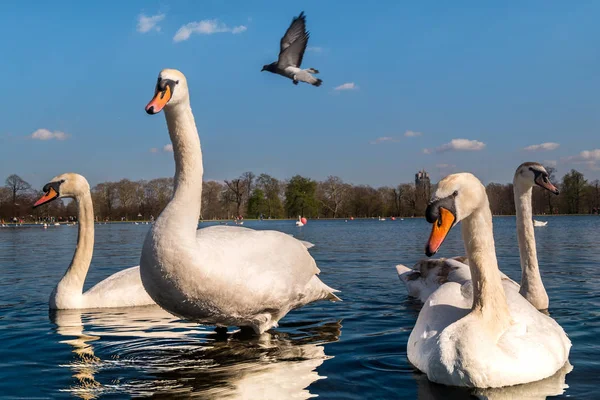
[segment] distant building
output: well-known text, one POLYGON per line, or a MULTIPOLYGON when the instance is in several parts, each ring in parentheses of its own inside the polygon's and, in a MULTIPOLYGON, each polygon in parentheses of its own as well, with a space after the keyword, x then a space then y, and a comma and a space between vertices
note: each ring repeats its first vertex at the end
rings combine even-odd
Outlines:
POLYGON ((430 178, 428 173, 423 169, 415 174, 415 187, 417 196, 423 200, 428 201, 431 195, 431 183, 430 178))
POLYGON ((427 172, 423 169, 415 174, 415 185, 416 187, 423 186, 430 186, 430 178, 427 172))

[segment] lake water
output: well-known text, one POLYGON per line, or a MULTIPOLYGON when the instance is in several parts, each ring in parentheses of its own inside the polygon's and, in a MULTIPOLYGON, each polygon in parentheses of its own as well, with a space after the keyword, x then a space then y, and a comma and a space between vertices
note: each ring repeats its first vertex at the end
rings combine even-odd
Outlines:
MULTIPOLYGON (((306 398, 318 395, 326 399, 456 399, 469 398, 471 392, 432 384, 409 365, 406 356, 406 342, 418 315, 419 305, 408 298, 394 267, 398 263, 409 265, 424 257, 424 246, 431 228, 423 218, 394 220, 312 221, 300 229, 291 221, 246 221, 245 227, 280 230, 316 244, 310 251, 321 270, 321 280, 341 291, 342 303, 318 302, 289 313, 280 323, 280 327, 259 338, 230 334, 226 341, 216 336, 212 328, 190 324, 153 307, 121 310, 48 312, 48 296, 70 262, 76 242, 77 228, 67 226, 0 228, 0 398, 114 398, 151 396, 174 397, 273 399, 306 398)), ((570 358, 573 370, 566 376, 566 391, 560 395, 565 371, 552 381, 501 390, 475 393, 481 398, 506 399, 553 395, 583 399, 599 398, 600 364, 600 217, 575 216, 538 218, 549 221, 548 226, 535 229, 543 278, 550 298, 550 313, 566 331, 573 342, 570 358)), ((150 225, 116 224, 96 226, 96 246, 85 289, 115 272, 138 263, 143 239, 150 225)), ((521 280, 514 217, 494 218, 496 245, 500 268, 514 280, 521 280)), ((458 228, 453 230, 438 256, 451 256, 464 254, 458 228)))

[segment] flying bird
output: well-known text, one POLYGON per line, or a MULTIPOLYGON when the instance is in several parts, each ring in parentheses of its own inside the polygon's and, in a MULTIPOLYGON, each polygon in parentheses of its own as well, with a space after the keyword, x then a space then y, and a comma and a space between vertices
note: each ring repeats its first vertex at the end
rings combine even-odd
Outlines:
POLYGON ((277 61, 270 64, 264 65, 261 71, 266 71, 284 76, 292 80, 295 85, 300 81, 308 83, 318 87, 322 84, 322 80, 314 77, 312 74, 317 74, 320 72, 314 68, 302 69, 300 68, 307 45, 310 34, 306 29, 306 19, 303 11, 299 16, 295 17, 280 42, 280 52, 277 61))

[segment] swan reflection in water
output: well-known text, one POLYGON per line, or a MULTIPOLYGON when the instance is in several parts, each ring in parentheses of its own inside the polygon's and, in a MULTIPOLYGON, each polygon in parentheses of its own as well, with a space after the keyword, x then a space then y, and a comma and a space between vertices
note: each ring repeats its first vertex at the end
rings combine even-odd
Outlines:
POLYGON ((419 372, 415 372, 414 377, 418 386, 418 400, 456 400, 470 398, 474 398, 482 400, 511 400, 515 399, 532 400, 543 400, 550 396, 558 396, 564 393, 568 386, 565 382, 566 376, 574 368, 568 361, 565 365, 551 377, 535 382, 507 387, 483 389, 471 389, 445 386, 434 383, 428 380, 426 375, 419 372))
POLYGON ((247 336, 238 331, 224 335, 218 335, 202 326, 181 320, 156 306, 121 309, 51 311, 50 316, 58 334, 66 338, 60 342, 71 346, 75 358, 66 366, 72 370, 75 384, 63 390, 83 399, 93 399, 108 393, 121 393, 133 396, 166 395, 240 399, 303 399, 314 397, 307 388, 316 380, 327 378, 319 375, 315 369, 330 357, 325 354, 323 344, 338 341, 341 334, 341 321, 318 324, 311 322, 282 323, 293 333, 271 330, 259 336, 247 336))

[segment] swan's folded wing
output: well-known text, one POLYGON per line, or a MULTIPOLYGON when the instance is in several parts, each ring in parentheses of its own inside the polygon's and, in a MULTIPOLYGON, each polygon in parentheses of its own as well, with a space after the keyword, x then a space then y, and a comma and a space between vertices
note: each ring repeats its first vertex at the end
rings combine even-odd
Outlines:
POLYGON ((120 271, 110 276, 97 284, 84 293, 85 300, 88 308, 124 307, 137 306, 142 306, 156 304, 147 293, 142 284, 138 265, 120 271))
POLYGON ((456 257, 452 259, 443 258, 437 259, 427 259, 421 260, 414 265, 412 269, 401 265, 396 266, 400 280, 405 284, 409 296, 418 298, 421 302, 425 302, 428 297, 442 285, 447 282, 452 282, 463 283, 471 278, 471 276, 468 264, 462 263, 469 261, 464 257, 456 257))
POLYGON ((235 287, 242 288, 244 293, 253 292, 261 299, 247 299, 251 302, 269 304, 286 299, 302 297, 311 280, 320 272, 314 260, 302 242, 284 233, 276 231, 260 231, 247 228, 223 226, 214 226, 199 230, 197 236, 199 251, 203 258, 202 262, 211 265, 206 269, 213 272, 205 277, 223 283, 221 286, 224 291, 232 291, 229 295, 236 296, 235 287), (269 290, 265 291, 266 286, 269 290))

